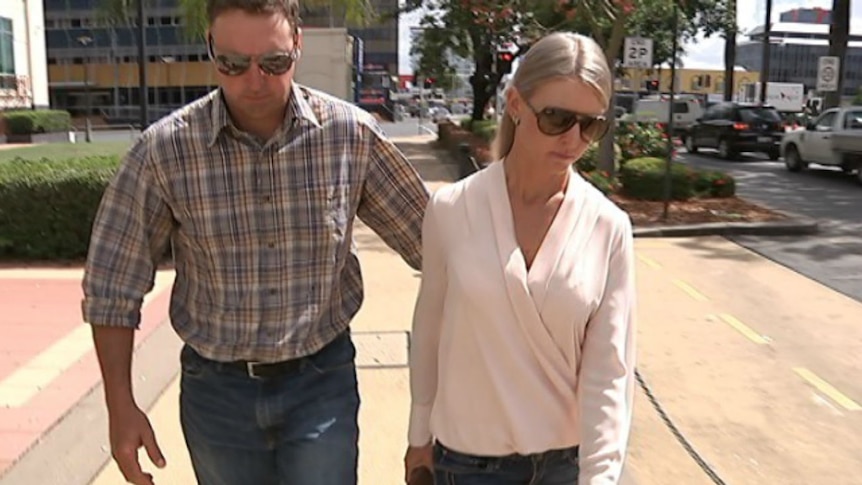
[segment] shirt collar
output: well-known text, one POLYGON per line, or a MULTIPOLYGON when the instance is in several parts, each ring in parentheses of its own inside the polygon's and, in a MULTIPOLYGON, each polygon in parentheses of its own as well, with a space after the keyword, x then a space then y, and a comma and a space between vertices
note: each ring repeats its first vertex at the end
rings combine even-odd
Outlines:
MULTIPOLYGON (((319 128, 321 124, 308 101, 308 91, 293 81, 283 124, 280 133, 282 134, 297 126, 306 123, 319 128)), ((231 119, 220 87, 214 95, 211 107, 211 115, 212 131, 209 141, 209 147, 214 145, 223 131, 235 127, 231 119)))

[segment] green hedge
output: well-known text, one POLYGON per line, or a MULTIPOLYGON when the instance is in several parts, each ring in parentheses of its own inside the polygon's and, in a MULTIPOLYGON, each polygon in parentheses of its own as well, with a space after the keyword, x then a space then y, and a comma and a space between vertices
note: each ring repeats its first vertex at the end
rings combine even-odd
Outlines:
POLYGON ((619 183, 617 179, 605 171, 593 170, 594 171, 580 172, 581 176, 587 181, 589 182, 605 195, 609 195, 619 190, 619 183))
POLYGON ((95 156, 63 160, 27 160, 18 158, 0 164, 0 253, 5 257, 25 259, 78 259, 86 256, 92 224, 103 193, 119 166, 120 156, 95 156))
POLYGON ((668 142, 666 133, 660 126, 654 123, 634 122, 620 122, 617 127, 615 141, 621 149, 618 158, 623 164, 627 161, 632 159, 653 157, 662 158, 668 156, 668 142))
POLYGON ((707 171, 698 171, 694 184, 694 189, 696 197, 708 197, 723 198, 735 196, 736 187, 735 180, 732 176, 720 171, 711 170, 707 171))
MULTIPOLYGON (((622 184, 623 193, 631 198, 650 200, 663 200, 664 196, 665 170, 666 159, 647 157, 629 160, 620 168, 620 180, 622 184)), ((693 170, 680 163, 673 163, 671 167, 671 200, 686 200, 691 198, 695 195, 694 186, 694 180, 697 175, 693 170)))
POLYGON ((21 111, 14 111, 4 112, 3 116, 6 120, 9 134, 18 135, 59 132, 70 131, 72 127, 71 117, 68 112, 59 110, 23 110, 21 111))
MULTIPOLYGON (((671 199, 676 200, 686 200, 694 197, 713 198, 731 197, 735 195, 736 181, 730 176, 720 171, 704 170, 697 170, 680 163, 674 162, 671 167, 671 199)), ((621 167, 619 175, 623 193, 629 197, 648 200, 663 200, 666 165, 666 160, 662 158, 647 157, 629 160, 621 167)))

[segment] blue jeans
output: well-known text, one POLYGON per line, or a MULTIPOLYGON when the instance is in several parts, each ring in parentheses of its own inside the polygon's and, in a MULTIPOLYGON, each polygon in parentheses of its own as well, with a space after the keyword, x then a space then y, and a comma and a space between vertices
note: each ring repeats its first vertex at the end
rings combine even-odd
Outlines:
POLYGON ((181 424, 199 485, 355 485, 357 481, 359 399, 354 361, 355 349, 349 335, 346 331, 321 351, 305 359, 296 370, 278 377, 256 380, 237 368, 204 359, 186 345, 181 352, 182 370, 180 404, 181 424))
POLYGON ((470 455, 451 450, 439 443, 434 446, 433 458, 435 481, 435 485, 577 485, 579 471, 577 446, 559 450, 553 450, 531 455, 511 455, 500 457, 487 457, 470 455))

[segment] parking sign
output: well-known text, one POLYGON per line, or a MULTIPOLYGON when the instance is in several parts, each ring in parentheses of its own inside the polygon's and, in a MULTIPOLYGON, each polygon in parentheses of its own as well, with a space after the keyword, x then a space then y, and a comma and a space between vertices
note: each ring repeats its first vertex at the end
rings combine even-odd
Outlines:
POLYGON ((624 53, 623 66, 626 68, 639 68, 648 69, 653 67, 653 40, 648 38, 636 37, 626 37, 624 45, 624 53))
POLYGON ((819 58, 818 67, 818 72, 816 90, 819 92, 825 92, 836 91, 838 87, 838 80, 840 65, 840 61, 839 57, 831 56, 824 56, 819 58))

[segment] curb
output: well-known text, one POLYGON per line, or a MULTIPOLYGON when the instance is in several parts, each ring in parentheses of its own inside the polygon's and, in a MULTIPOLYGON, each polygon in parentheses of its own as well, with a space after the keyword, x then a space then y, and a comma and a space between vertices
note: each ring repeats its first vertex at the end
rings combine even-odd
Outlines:
MULTIPOLYGON (((41 438, 0 476, 0 485, 89 485, 112 460, 108 435, 108 419, 101 377, 98 382, 73 405, 62 418, 43 434, 41 438)), ((135 345, 133 357, 133 383, 138 404, 146 413, 151 409, 180 372, 179 354, 181 345, 168 319, 164 318, 147 338, 135 345)))
POLYGON ((684 237, 717 235, 718 236, 734 236, 747 235, 770 236, 810 235, 819 233, 819 225, 818 221, 797 219, 797 220, 756 223, 712 223, 634 228, 634 237, 684 237))
POLYGON ((740 236, 744 235, 757 236, 796 236, 817 234, 820 230, 819 221, 803 215, 788 211, 780 210, 758 201, 740 197, 747 201, 784 217, 783 220, 764 222, 728 222, 675 225, 664 225, 648 227, 634 227, 634 237, 668 237, 719 236, 740 236))

